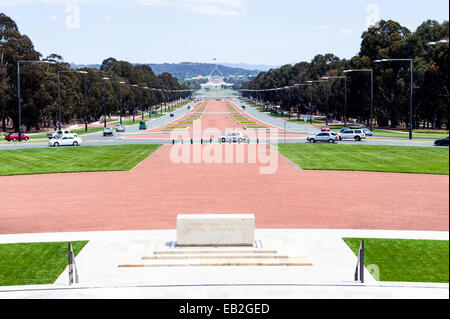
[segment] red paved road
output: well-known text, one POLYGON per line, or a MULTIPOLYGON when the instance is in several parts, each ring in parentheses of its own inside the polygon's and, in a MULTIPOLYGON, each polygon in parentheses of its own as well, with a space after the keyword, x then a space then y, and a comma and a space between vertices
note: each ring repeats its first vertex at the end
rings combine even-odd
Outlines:
MULTIPOLYGON (((249 164, 247 160, 242 164, 176 164, 171 161, 172 146, 166 145, 132 172, 59 174, 28 176, 0 177, 0 233, 18 233, 120 230, 176 229, 176 214, 212 213, 255 214, 258 228, 309 229, 378 229, 401 230, 432 230, 449 231, 449 176, 352 172, 301 171, 281 155, 278 159, 278 171, 271 175, 261 175, 259 171, 261 164, 249 164)), ((196 147, 201 147, 201 151, 210 146, 188 146, 191 151, 196 147)), ((247 159, 248 145, 241 145, 247 159)), ((212 123, 216 120, 205 115, 205 120, 212 123)), ((218 145, 223 151, 230 145, 218 145)), ((217 125, 230 124, 218 120, 217 125)))

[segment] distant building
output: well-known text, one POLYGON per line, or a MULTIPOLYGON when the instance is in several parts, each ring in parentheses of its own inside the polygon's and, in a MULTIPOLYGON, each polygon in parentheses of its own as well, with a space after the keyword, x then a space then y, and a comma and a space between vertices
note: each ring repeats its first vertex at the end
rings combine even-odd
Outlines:
POLYGON ((204 89, 217 89, 228 88, 233 87, 233 84, 227 83, 224 80, 225 77, 218 67, 216 63, 214 70, 213 70, 208 78, 208 82, 203 84, 201 84, 201 88, 204 89), (213 75, 217 73, 221 75, 213 75))

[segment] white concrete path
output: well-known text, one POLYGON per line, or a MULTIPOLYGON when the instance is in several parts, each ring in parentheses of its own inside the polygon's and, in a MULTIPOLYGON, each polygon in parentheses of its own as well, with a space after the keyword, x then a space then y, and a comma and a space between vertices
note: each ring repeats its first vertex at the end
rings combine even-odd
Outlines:
POLYGON ((341 238, 347 237, 368 238, 392 238, 449 240, 449 232, 372 231, 360 230, 256 230, 256 239, 268 246, 289 247, 302 250, 312 259, 314 266, 310 267, 178 267, 144 268, 119 268, 118 265, 125 260, 143 255, 148 246, 176 240, 176 230, 138 231, 5 235, 0 235, 0 243, 59 242, 90 240, 76 259, 81 283, 69 287, 67 268, 53 285, 10 287, 0 287, 0 298, 28 298, 37 299, 48 298, 55 299, 64 298, 113 299, 117 298, 186 299, 247 299, 330 299, 352 299, 405 298, 422 299, 449 298, 449 284, 377 282, 366 270, 366 284, 353 283, 353 279, 357 258, 341 238))

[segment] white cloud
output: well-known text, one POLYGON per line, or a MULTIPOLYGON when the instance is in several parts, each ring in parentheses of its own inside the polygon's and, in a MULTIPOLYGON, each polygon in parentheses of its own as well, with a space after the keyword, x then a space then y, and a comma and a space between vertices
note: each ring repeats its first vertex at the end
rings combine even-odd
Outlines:
POLYGON ((137 0, 138 4, 145 6, 168 6, 173 7, 187 11, 200 14, 220 16, 227 16, 240 15, 244 14, 244 7, 243 0, 137 0))
POLYGON ((320 30, 327 30, 334 29, 334 26, 330 25, 321 25, 317 28, 320 30))
POLYGON ((342 34, 346 34, 346 35, 354 33, 353 32, 353 31, 349 29, 346 28, 340 29, 339 33, 340 32, 342 34))
MULTIPOLYGON (((142 6, 163 6, 176 8, 188 12, 206 15, 221 16, 233 16, 245 14, 244 0, 134 0, 135 3, 142 6)), ((104 5, 115 4, 118 2, 111 0, 0 0, 2 6, 15 6, 40 4, 46 6, 78 6, 92 4, 99 4, 104 5)))

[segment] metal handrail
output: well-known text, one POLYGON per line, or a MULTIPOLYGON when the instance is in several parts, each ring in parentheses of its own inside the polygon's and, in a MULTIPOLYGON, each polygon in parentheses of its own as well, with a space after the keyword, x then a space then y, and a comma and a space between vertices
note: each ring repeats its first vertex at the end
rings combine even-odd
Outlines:
POLYGON ((355 281, 359 281, 362 283, 364 283, 364 252, 365 254, 364 247, 364 240, 362 240, 360 246, 359 250, 357 263, 355 273, 355 281))

